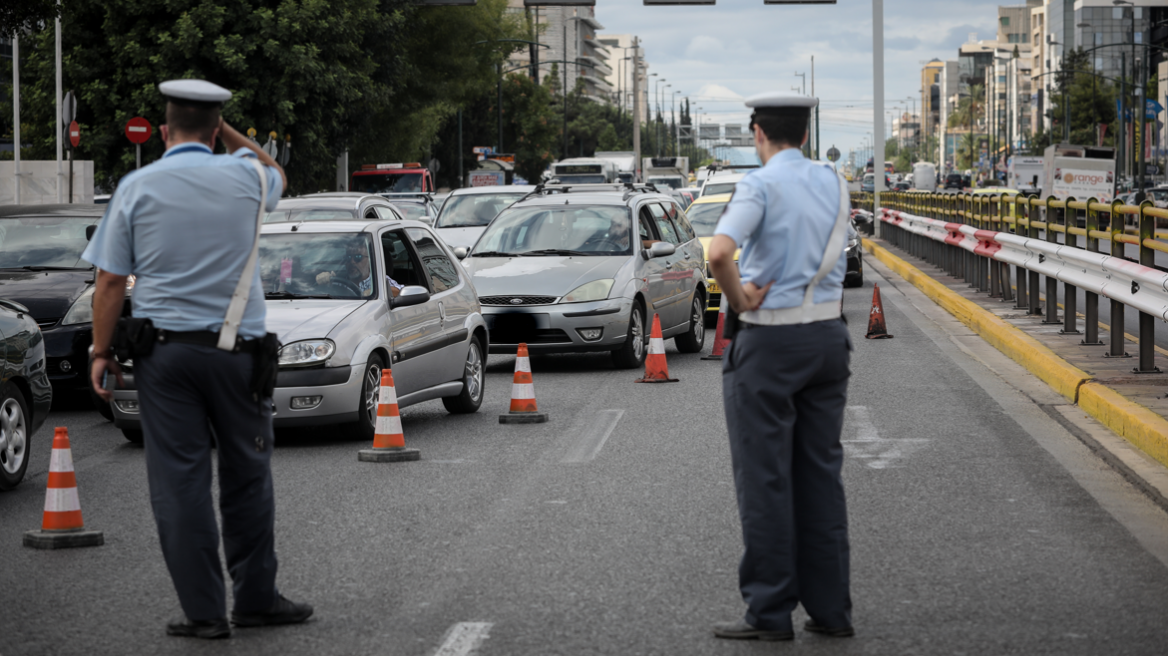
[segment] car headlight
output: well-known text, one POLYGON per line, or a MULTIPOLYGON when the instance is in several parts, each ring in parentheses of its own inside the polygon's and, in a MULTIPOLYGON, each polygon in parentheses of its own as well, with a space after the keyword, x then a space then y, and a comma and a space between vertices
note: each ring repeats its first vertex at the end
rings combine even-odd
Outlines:
POLYGON ((91 323, 93 320, 93 298, 96 287, 92 284, 87 290, 80 295, 68 310, 61 322, 62 325, 72 325, 86 323, 91 323))
POLYGON ((563 303, 575 303, 601 300, 606 299, 614 283, 614 279, 600 279, 584 284, 571 291, 558 302, 563 303))
POLYGON ((324 339, 308 340, 296 342, 283 346, 279 352, 278 366, 287 367, 307 366, 324 362, 335 352, 335 344, 330 340, 324 339))

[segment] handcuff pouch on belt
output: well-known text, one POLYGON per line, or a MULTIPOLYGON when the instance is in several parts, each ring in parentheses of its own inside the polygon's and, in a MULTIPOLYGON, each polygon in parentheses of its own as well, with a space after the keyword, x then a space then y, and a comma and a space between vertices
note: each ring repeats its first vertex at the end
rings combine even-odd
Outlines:
POLYGON ((276 333, 269 332, 257 340, 256 347, 253 356, 253 367, 251 384, 250 388, 256 401, 273 397, 277 380, 279 351, 281 346, 276 333))
POLYGON ((151 319, 128 316, 119 318, 115 327, 111 345, 112 350, 119 361, 124 361, 139 357, 148 356, 152 352, 156 338, 156 331, 151 319))

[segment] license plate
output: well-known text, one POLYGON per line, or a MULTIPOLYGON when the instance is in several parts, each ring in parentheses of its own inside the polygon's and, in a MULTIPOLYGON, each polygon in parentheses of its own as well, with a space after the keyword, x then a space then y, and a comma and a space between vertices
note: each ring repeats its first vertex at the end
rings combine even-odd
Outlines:
POLYGON ((713 294, 721 293, 720 286, 716 283, 709 283, 709 292, 713 294))

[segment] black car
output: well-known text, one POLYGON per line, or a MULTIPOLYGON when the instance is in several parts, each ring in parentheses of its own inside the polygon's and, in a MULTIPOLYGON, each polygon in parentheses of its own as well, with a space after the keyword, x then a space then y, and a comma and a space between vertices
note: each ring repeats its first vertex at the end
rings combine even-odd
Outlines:
POLYGON ((30 438, 45 421, 52 402, 52 389, 45 371, 45 341, 42 333, 26 307, 10 300, 0 300, 0 344, 5 352, 0 371, 0 490, 8 490, 20 483, 28 467, 30 438))
POLYGON ((15 301, 25 307, 39 326, 44 338, 47 374, 53 386, 60 392, 88 389, 88 349, 92 340, 92 298, 95 269, 80 257, 107 206, 94 204, 64 204, 58 205, 0 206, 0 297, 15 301))
POLYGON ((956 189, 960 190, 964 188, 965 185, 964 178, 961 173, 950 173, 945 178, 944 189, 956 189))
POLYGON ((861 238, 854 221, 850 221, 847 228, 846 269, 844 287, 854 288, 863 286, 863 271, 861 238))

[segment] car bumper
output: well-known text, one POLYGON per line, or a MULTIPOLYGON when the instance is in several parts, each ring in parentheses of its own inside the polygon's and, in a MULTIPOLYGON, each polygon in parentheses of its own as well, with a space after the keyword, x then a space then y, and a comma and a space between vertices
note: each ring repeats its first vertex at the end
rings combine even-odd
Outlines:
POLYGON ((707 278, 707 284, 708 296, 707 311, 717 313, 720 309, 720 305, 722 296, 720 288, 714 278, 707 278))
POLYGON ((592 302, 515 307, 483 306, 482 313, 489 332, 489 353, 514 354, 519 343, 526 342, 529 352, 582 352, 615 350, 626 342, 633 300, 624 298, 592 302), (579 331, 601 328, 601 335, 596 339, 585 339, 579 331))
POLYGON ((92 342, 92 323, 65 326, 59 325, 41 330, 45 343, 46 365, 45 369, 50 383, 61 390, 80 389, 88 389, 87 367, 88 363, 88 348, 92 342))
POLYGON ((862 272, 862 253, 861 249, 857 248, 852 251, 848 251, 846 259, 847 268, 846 270, 847 274, 856 274, 862 272))
MULTIPOLYGON (((358 420, 362 385, 361 368, 345 366, 337 367, 306 369, 287 369, 279 372, 276 389, 273 394, 273 422, 276 427, 304 426, 347 423, 358 420), (310 408, 292 410, 292 399, 303 397, 320 397, 318 403, 310 408)), ((114 391, 114 401, 112 405, 115 425, 123 429, 141 429, 141 423, 137 393, 132 373, 124 376, 125 386, 114 391)))

